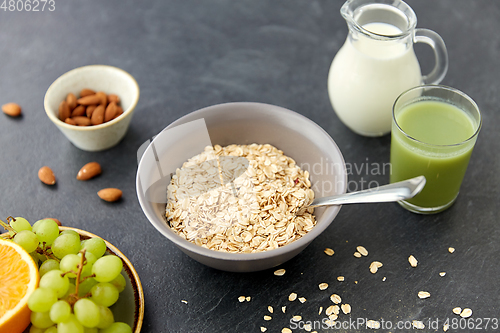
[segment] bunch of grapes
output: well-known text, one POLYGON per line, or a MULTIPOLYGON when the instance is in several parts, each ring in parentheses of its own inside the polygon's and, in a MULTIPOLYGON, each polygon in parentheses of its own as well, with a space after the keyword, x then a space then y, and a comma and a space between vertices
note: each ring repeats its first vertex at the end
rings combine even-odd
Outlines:
POLYGON ((42 262, 39 268, 40 278, 39 286, 28 299, 28 306, 32 312, 30 333, 132 333, 129 324, 114 321, 114 316, 109 307, 118 301, 119 293, 125 289, 126 282, 124 277, 121 273, 123 266, 122 260, 114 255, 105 255, 107 246, 101 238, 92 238, 81 240, 78 233, 72 230, 65 230, 60 233, 59 227, 54 220, 46 219, 38 221, 32 226, 25 218, 10 218, 10 222, 8 227, 10 238, 29 252, 37 263, 42 262))

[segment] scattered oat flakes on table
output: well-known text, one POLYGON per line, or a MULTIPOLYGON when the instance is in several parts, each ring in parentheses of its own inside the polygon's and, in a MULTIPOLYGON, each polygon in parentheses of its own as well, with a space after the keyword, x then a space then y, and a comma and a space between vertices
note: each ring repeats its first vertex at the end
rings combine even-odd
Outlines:
POLYGON ((451 247, 449 247, 448 250, 450 253, 454 253, 455 252, 455 248, 451 247))
POLYGON ((300 315, 296 315, 292 317, 292 320, 296 322, 300 321, 301 319, 302 321, 302 317, 300 315))
POLYGON ((412 320, 412 326, 416 329, 424 329, 425 327, 424 323, 421 321, 414 320, 413 322, 412 320))
POLYGON ((268 310, 272 315, 273 311, 274 311, 272 306, 268 306, 268 310))
POLYGON ((246 297, 244 296, 240 296, 239 295, 238 300, 240 303, 245 301, 246 299, 246 297))
POLYGON ((453 308, 452 312, 455 314, 460 315, 461 311, 462 313, 462 308, 460 307, 456 307, 454 308, 453 308))
POLYGON ((418 293, 418 297, 421 299, 429 298, 430 297, 430 293, 425 291, 419 291, 418 293))
POLYGON ((384 265, 380 262, 378 261, 374 261, 371 263, 369 268, 371 273, 374 274, 378 271, 379 268, 383 266, 384 265))
POLYGON ((341 307, 343 313, 345 314, 349 314, 351 311, 351 306, 348 304, 342 304, 341 307))
POLYGON ((284 269, 279 269, 275 271, 274 270, 274 275, 279 276, 283 276, 285 274, 286 270, 284 269))
POLYGON ((445 324, 443 327, 443 331, 445 332, 448 331, 449 327, 449 324, 445 324))
POLYGON ((300 297, 299 300, 301 303, 305 303, 306 302, 306 298, 304 297, 300 297))
POLYGON ((357 246, 357 252, 358 252, 363 256, 368 256, 368 252, 365 247, 361 246, 357 246))
POLYGON ((413 255, 410 255, 408 259, 409 262, 412 267, 417 267, 418 261, 413 255))
POLYGON ((328 284, 326 283, 320 283, 319 285, 319 289, 322 290, 324 290, 328 288, 328 284))
POLYGON ((366 325, 368 328, 375 329, 379 329, 381 325, 379 321, 372 320, 368 320, 366 323, 366 325))
POLYGON ((328 255, 328 256, 332 256, 334 254, 334 250, 333 250, 330 248, 326 248, 324 251, 324 253, 328 255))
POLYGON ((361 253, 357 252, 353 252, 355 253, 353 255, 357 258, 358 258, 362 257, 361 253))
POLYGON ((297 294, 295 293, 291 293, 288 298, 289 301, 295 301, 297 298, 297 294))
POLYGON ((265 327, 260 327, 261 332, 266 332, 267 330, 267 328, 265 327))
POLYGON ((446 272, 441 272, 438 274, 442 277, 444 277, 446 274, 446 272))
POLYGON ((336 294, 332 294, 330 297, 331 301, 336 304, 342 303, 340 302, 342 301, 340 296, 336 294))
POLYGON ((343 282, 345 280, 344 276, 338 276, 337 279, 338 281, 343 282))
POLYGON ((272 317, 267 315, 266 314, 263 318, 265 319, 263 320, 269 321, 273 318, 272 317))
POLYGON ((246 299, 247 302, 250 302, 251 301, 251 297, 249 296, 247 296, 246 299))
POLYGON ((280 331, 283 333, 292 333, 292 331, 288 328, 284 328, 280 331))
POLYGON ((460 314, 461 317, 464 318, 469 318, 472 314, 472 310, 469 308, 464 308, 460 314))
POLYGON ((282 306, 282 308, 281 309, 284 314, 286 311, 286 306, 282 306))
POLYGON ((189 303, 185 300, 181 300, 182 303, 187 304, 189 303))
POLYGON ((321 315, 323 308, 321 305, 319 308, 318 315, 321 315))

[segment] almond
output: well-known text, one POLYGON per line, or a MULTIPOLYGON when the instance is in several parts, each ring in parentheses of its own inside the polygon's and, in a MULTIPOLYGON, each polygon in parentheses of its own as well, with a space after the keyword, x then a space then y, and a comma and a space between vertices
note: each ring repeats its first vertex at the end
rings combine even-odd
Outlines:
POLYGON ((94 105, 91 105, 87 106, 86 112, 86 116, 89 118, 91 118, 93 112, 96 108, 98 106, 94 105))
POLYGON ((100 101, 99 104, 103 105, 105 108, 108 102, 107 100, 107 96, 104 92, 100 91, 98 92, 97 92, 95 96, 99 97, 100 101))
POLYGON ((115 94, 110 94, 106 97, 108 98, 108 102, 110 103, 115 102, 117 104, 119 104, 120 100, 120 98, 115 94))
POLYGON ((88 180, 98 175, 102 172, 100 164, 96 162, 90 162, 83 166, 79 171, 76 178, 78 180, 88 180))
POLYGON ((73 93, 69 93, 67 96, 66 101, 71 110, 75 109, 77 105, 77 99, 75 95, 73 93))
POLYGON ((59 106, 59 119, 62 121, 64 121, 71 116, 71 111, 67 102, 66 101, 62 101, 59 106))
POLYGON ((99 197, 103 200, 110 202, 113 202, 119 200, 122 196, 122 191, 116 188, 106 188, 101 190, 97 193, 99 197))
POLYGON ((6 114, 12 117, 16 117, 21 115, 21 108, 18 104, 14 103, 9 103, 2 105, 2 111, 6 114))
POLYGON ((73 109, 73 110, 71 114, 71 118, 72 117, 84 116, 86 114, 86 110, 85 106, 81 105, 80 105, 73 109))
POLYGON ((72 125, 77 125, 75 121, 71 118, 66 118, 65 121, 65 123, 72 125))
POLYGON ((115 102, 111 102, 107 107, 105 111, 104 120, 104 122, 107 122, 111 120, 115 117, 117 110, 117 106, 115 102))
POLYGON ((44 183, 48 185, 53 185, 56 183, 56 179, 52 170, 47 166, 43 166, 43 167, 39 169, 38 174, 39 179, 44 183))
POLYGON ((113 119, 117 118, 118 117, 123 114, 123 110, 121 106, 117 105, 117 111, 113 119))
POLYGON ((90 126, 91 124, 91 120, 88 118, 84 116, 76 116, 78 117, 73 117, 72 119, 75 123, 75 125, 82 126, 90 126))
POLYGON ((82 89, 80 93, 80 98, 92 95, 95 95, 96 92, 90 89, 82 89))
POLYGON ((101 100, 101 97, 96 94, 92 95, 91 95, 83 97, 77 100, 77 103, 81 105, 86 105, 84 106, 95 104, 100 104, 101 100))
POLYGON ((91 118, 91 124, 94 125, 98 125, 103 123, 104 119, 105 107, 102 105, 100 105, 96 107, 96 108, 93 112, 91 118))

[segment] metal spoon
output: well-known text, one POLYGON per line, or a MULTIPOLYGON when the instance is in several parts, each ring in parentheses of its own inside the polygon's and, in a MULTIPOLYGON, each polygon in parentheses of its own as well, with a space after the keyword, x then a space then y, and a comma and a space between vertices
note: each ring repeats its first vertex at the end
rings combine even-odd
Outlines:
POLYGON ((414 178, 399 182, 361 191, 354 192, 338 195, 320 198, 315 199, 308 207, 316 207, 334 205, 339 205, 357 203, 368 203, 391 202, 403 200, 411 198, 418 194, 423 188, 425 186, 426 180, 424 176, 419 176, 414 178))

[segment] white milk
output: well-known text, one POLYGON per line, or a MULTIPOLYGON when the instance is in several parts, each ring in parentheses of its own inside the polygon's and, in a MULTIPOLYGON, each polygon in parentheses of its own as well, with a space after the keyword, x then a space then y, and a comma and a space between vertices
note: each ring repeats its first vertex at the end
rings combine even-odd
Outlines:
MULTIPOLYGON (((373 39, 360 34, 359 40, 352 41, 349 36, 335 57, 330 68, 328 80, 328 93, 334 109, 341 121, 355 132, 367 136, 379 136, 390 132, 393 103, 400 93, 423 82, 420 67, 410 42, 408 46, 400 40, 392 41, 384 41, 373 39)), ((376 34, 389 35, 401 34, 401 30, 394 26, 384 23, 369 23, 362 27, 376 34)))

